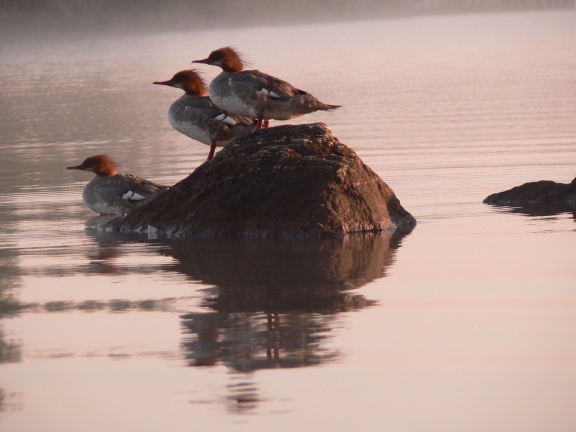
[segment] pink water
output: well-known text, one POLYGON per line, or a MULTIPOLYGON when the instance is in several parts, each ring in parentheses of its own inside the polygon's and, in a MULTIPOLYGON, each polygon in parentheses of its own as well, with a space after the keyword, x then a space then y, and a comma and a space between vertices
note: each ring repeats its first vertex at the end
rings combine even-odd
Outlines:
MULTIPOLYGON (((2 44, 0 168, 0 349, 0 431, 350 430, 375 431, 572 431, 576 422, 576 328, 575 223, 573 213, 534 215, 482 205, 484 196, 529 181, 545 179, 567 182, 576 176, 576 18, 575 11, 493 14, 186 33, 131 35, 85 39, 2 44), (91 176, 63 169, 101 151, 122 162, 123 170, 171 185, 205 161, 208 148, 175 132, 168 123, 165 110, 180 92, 150 84, 165 79, 216 48, 233 43, 257 68, 285 79, 342 109, 302 117, 298 123, 325 121, 340 140, 350 146, 392 187, 405 207, 418 219, 418 226, 405 237, 354 238, 339 242, 198 241, 183 243, 108 236, 85 227, 95 215, 81 205, 81 190, 91 176), (29 306, 11 313, 3 310, 16 301, 29 306)), ((208 81, 218 72, 203 66, 208 81)))

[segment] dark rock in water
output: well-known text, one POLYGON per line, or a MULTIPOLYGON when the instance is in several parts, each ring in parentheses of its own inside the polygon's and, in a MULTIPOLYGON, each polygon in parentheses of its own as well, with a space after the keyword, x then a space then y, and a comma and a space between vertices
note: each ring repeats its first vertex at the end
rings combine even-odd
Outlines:
POLYGON ((260 130, 233 141, 211 160, 198 167, 192 174, 146 205, 106 225, 105 229, 124 232, 145 231, 180 237, 252 236, 263 237, 314 237, 337 236, 355 232, 376 232, 404 227, 410 228, 417 224, 412 215, 403 208, 391 188, 386 185, 378 175, 363 163, 353 150, 338 141, 325 124, 318 123, 305 125, 289 125, 260 130))
POLYGON ((567 184, 550 181, 541 181, 526 183, 520 186, 515 187, 509 190, 489 195, 483 202, 489 204, 507 206, 544 206, 565 207, 569 209, 576 209, 576 177, 571 183, 567 184))

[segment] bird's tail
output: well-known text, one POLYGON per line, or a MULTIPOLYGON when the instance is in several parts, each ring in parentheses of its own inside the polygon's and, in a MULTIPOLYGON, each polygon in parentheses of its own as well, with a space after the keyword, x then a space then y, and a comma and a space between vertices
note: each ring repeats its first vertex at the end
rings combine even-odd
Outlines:
POLYGON ((333 110, 341 107, 341 105, 335 105, 327 104, 323 104, 321 108, 319 109, 324 110, 333 110))

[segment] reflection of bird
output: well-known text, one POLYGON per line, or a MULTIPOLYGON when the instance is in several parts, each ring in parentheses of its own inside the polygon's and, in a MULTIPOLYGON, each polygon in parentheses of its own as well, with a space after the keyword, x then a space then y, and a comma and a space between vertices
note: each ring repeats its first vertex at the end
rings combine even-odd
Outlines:
POLYGON ((205 84, 199 75, 193 70, 185 70, 177 73, 168 81, 154 82, 154 84, 165 85, 182 89, 186 93, 170 105, 168 113, 169 122, 174 129, 195 140, 211 146, 208 159, 212 159, 216 146, 225 146, 235 137, 244 135, 255 129, 253 119, 230 114, 217 107, 207 95, 205 84))
POLYGON ((66 168, 94 172, 96 176, 85 186, 83 193, 83 202, 92 210, 101 214, 122 214, 139 206, 148 201, 160 191, 169 188, 129 174, 117 174, 117 164, 108 156, 103 153, 86 159, 79 165, 66 168))
POLYGON ((236 52, 230 47, 225 47, 211 52, 208 58, 201 60, 194 60, 193 63, 200 63, 222 67, 222 71, 211 83, 209 89, 210 97, 217 106, 230 112, 259 120, 256 128, 267 127, 269 119, 286 120, 320 110, 331 110, 341 106, 324 104, 310 94, 293 86, 287 82, 256 70, 244 70, 244 64, 236 52))

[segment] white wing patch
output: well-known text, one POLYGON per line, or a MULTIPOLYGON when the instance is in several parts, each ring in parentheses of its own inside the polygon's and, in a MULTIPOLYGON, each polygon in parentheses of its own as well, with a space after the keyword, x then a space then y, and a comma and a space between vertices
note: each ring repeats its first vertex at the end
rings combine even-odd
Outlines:
POLYGON ((140 201, 146 199, 146 197, 139 194, 133 191, 127 191, 122 197, 123 199, 131 201, 140 201))
POLYGON ((280 96, 276 93, 265 88, 263 88, 258 92, 264 94, 264 95, 268 95, 273 98, 280 98, 280 96))
POLYGON ((213 118, 215 119, 213 120, 221 121, 225 123, 230 125, 234 125, 238 123, 234 120, 234 119, 227 115, 223 113, 222 113, 213 118))

